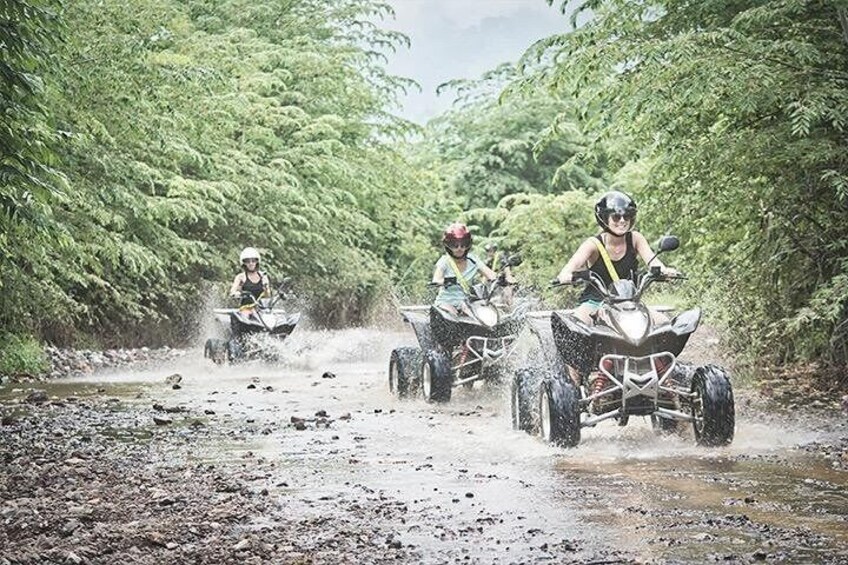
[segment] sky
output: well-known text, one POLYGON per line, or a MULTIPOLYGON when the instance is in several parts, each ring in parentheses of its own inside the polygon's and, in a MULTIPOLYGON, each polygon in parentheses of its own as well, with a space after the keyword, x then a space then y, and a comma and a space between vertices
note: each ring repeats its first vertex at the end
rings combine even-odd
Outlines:
POLYGON ((449 92, 437 97, 435 91, 438 85, 453 79, 474 79, 503 62, 515 62, 534 41, 569 29, 567 18, 559 13, 558 4, 551 8, 544 0, 390 0, 396 13, 396 19, 383 22, 384 27, 402 32, 409 36, 412 44, 410 49, 401 48, 395 55, 389 55, 389 73, 414 79, 421 85, 422 93, 412 89, 401 101, 403 106, 399 113, 404 117, 421 124, 450 107, 452 98, 449 92))

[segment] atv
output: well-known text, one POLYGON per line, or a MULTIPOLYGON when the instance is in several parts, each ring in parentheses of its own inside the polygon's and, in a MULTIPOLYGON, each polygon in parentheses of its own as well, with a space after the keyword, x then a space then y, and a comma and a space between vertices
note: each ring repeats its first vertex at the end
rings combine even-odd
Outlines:
MULTIPOLYGON (((401 398, 410 396, 420 389, 427 402, 449 402, 453 388, 461 386, 472 387, 475 382, 482 380, 496 385, 507 372, 506 364, 515 351, 518 335, 525 324, 526 305, 520 300, 515 308, 503 301, 503 289, 508 285, 502 272, 496 281, 472 286, 456 315, 436 306, 411 306, 399 308, 403 319, 412 326, 420 347, 402 347, 392 350, 389 366, 389 388, 394 395, 401 398)), ((517 266, 521 261, 517 255, 508 259, 502 267, 517 266)), ((444 286, 458 284, 455 278, 445 278, 444 286)))
POLYGON ((264 335, 280 342, 291 334, 300 319, 300 313, 290 314, 277 306, 280 300, 288 296, 287 287, 290 279, 285 279, 280 285, 274 298, 265 298, 255 299, 252 294, 243 292, 240 297, 240 301, 248 303, 237 308, 218 308, 213 311, 216 319, 226 335, 227 339, 210 338, 205 341, 204 357, 211 359, 215 364, 219 364, 257 359, 274 360, 273 352, 264 347, 261 339, 264 335))
MULTIPOLYGON (((535 427, 546 442, 565 447, 579 445, 582 430, 606 420, 615 420, 624 427, 631 416, 649 416, 657 434, 680 430, 681 422, 692 422, 697 443, 708 447, 731 444, 734 435, 735 415, 733 391, 727 371, 716 365, 692 366, 677 359, 702 318, 700 309, 685 310, 671 319, 657 320, 642 300, 643 294, 652 283, 687 278, 682 276, 663 276, 657 266, 640 276, 638 287, 632 280, 620 280, 606 287, 600 277, 589 271, 575 272, 573 284, 592 284, 604 297, 594 325, 587 325, 567 311, 551 311, 547 329, 540 321, 549 313, 530 313, 531 329, 540 340, 539 359, 535 367, 525 367, 515 373, 511 386, 512 419, 514 428, 532 432, 535 427), (573 382, 566 367, 573 367, 580 375, 580 387, 573 382)), ((679 243, 676 237, 666 236, 660 240, 658 254, 676 249, 679 243)))

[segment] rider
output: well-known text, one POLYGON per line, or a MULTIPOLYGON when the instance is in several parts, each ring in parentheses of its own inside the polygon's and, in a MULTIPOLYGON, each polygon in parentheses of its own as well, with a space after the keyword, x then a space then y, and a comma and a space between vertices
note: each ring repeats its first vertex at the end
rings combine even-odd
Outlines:
MULTIPOLYGON (((498 243, 490 240, 483 246, 486 253, 486 262, 492 271, 497 272, 501 272, 502 276, 510 283, 514 282, 510 266, 506 265, 508 256, 506 252, 500 251, 498 243)), ((501 296, 502 301, 507 307, 511 306, 513 298, 513 286, 504 286, 501 296)))
POLYGON ((270 295, 270 282, 267 274, 259 270, 260 256, 258 250, 252 247, 246 247, 241 252, 239 257, 243 271, 236 275, 229 292, 230 296, 236 298, 241 298, 240 306, 248 306, 252 305, 262 297, 266 297, 270 295), (252 297, 247 296, 242 293, 249 293, 252 297))
POLYGON ((434 284, 441 286, 440 290, 434 302, 435 305, 455 315, 465 302, 465 297, 475 276, 479 273, 489 281, 493 281, 498 278, 496 273, 485 264, 479 257, 469 252, 472 245, 472 236, 466 225, 461 223, 452 223, 443 232, 442 243, 447 253, 437 261, 432 280, 434 284), (446 279, 455 279, 456 284, 444 285, 446 279))
MULTIPOLYGON (((611 191, 604 194, 595 204, 595 219, 603 231, 599 234, 584 241, 557 276, 558 282, 567 283, 572 282, 573 272, 588 269, 600 277, 606 286, 610 286, 614 279, 628 278, 635 279, 639 257, 650 267, 659 266, 664 276, 680 275, 675 269, 667 267, 655 256, 646 239, 640 232, 633 230, 635 224, 637 209, 636 202, 629 196, 619 191, 611 191), (606 259, 614 269, 615 275, 610 272, 606 259), (606 258, 601 255, 602 251, 606 254, 606 258)), ((602 296, 593 286, 587 285, 579 299, 580 304, 572 313, 585 323, 590 324, 602 301, 602 296)))

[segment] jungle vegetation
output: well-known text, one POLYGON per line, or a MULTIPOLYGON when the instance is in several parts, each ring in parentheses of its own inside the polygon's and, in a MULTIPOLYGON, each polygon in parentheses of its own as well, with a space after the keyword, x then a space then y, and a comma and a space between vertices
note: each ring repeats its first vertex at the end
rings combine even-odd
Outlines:
POLYGON ((380 0, 135 0, 0 0, 0 325, 14 343, 126 345, 185 342, 210 302, 236 273, 238 252, 245 244, 259 247, 271 276, 292 276, 313 322, 327 327, 366 323, 389 296, 422 299, 443 224, 460 217, 472 225, 479 240, 492 239, 526 257, 520 272, 528 287, 543 288, 583 238, 595 232, 591 204, 606 189, 632 192, 639 204, 639 229, 650 237, 675 232, 683 243, 673 262, 691 275, 688 288, 724 328, 738 351, 775 362, 813 360, 837 366, 848 363, 848 142, 848 4, 843 0, 590 0, 556 5, 588 21, 553 37, 540 38, 515 65, 500 66, 484 78, 451 84, 459 99, 453 109, 420 129, 396 116, 396 95, 412 84, 385 72, 385 55, 406 45, 406 37, 391 31, 391 7, 380 0))

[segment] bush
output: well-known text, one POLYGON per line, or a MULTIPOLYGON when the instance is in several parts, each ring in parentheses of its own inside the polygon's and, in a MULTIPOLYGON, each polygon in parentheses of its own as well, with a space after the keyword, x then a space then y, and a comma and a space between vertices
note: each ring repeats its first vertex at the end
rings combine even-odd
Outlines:
POLYGON ((41 344, 31 336, 27 335, 1 334, 0 339, 0 375, 38 375, 46 372, 49 368, 49 362, 41 344))

